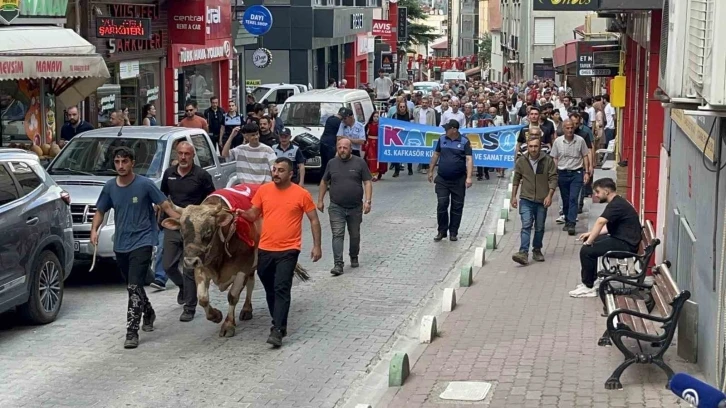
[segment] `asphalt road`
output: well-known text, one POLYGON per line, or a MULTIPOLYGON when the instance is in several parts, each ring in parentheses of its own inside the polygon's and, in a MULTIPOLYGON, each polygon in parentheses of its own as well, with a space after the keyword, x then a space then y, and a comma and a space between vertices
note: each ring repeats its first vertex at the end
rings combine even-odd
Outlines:
MULTIPOLYGON (((140 334, 141 345, 135 350, 124 350, 126 291, 113 264, 101 264, 90 275, 85 268, 77 268, 67 283, 63 307, 57 322, 44 326, 25 326, 12 312, 0 316, 0 407, 70 406, 75 407, 257 407, 266 406, 295 407, 332 407, 343 404, 347 391, 363 380, 368 369, 396 338, 406 320, 419 309, 436 283, 441 281, 463 255, 470 255, 488 207, 500 179, 478 182, 467 193, 465 211, 458 242, 432 242, 436 231, 436 196, 422 174, 391 179, 390 174, 374 186, 373 211, 364 218, 360 269, 349 269, 339 278, 329 274, 332 263, 331 238, 327 214, 320 216, 323 228, 323 259, 314 265, 310 260, 311 236, 305 219, 303 251, 300 260, 313 276, 311 282, 295 284, 288 333, 282 349, 272 349, 265 342, 271 322, 259 280, 253 296, 254 319, 239 323, 235 338, 218 338, 219 326, 207 321, 201 308, 191 323, 180 323, 181 306, 176 305, 176 290, 170 282, 165 292, 149 292, 157 314, 156 331, 140 334)), ((212 305, 225 312, 226 296, 211 288, 212 305)), ((308 185, 315 199, 318 187, 308 185)))

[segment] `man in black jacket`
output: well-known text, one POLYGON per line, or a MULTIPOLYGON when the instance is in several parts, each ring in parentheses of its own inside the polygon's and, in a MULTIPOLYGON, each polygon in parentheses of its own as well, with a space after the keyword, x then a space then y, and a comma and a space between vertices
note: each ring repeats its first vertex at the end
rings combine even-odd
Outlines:
POLYGON ((220 137, 225 121, 224 117, 225 113, 221 107, 219 107, 219 98, 213 95, 210 99, 211 106, 203 112, 209 127, 209 135, 215 148, 219 148, 220 137))
POLYGON ((540 114, 540 110, 538 107, 532 106, 529 113, 528 118, 530 122, 529 126, 521 130, 517 142, 521 144, 527 143, 527 135, 530 127, 539 127, 541 130, 543 147, 550 147, 555 138, 555 128, 553 123, 540 114))

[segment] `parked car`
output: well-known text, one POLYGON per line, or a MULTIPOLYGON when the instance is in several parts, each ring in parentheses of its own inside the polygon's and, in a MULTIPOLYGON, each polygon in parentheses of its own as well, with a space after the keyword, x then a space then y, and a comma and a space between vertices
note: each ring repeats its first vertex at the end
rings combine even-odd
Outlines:
MULTIPOLYGON (((208 135, 203 130, 178 127, 128 127, 123 128, 119 137, 120 128, 116 127, 98 129, 86 132, 74 137, 48 166, 48 172, 58 184, 68 191, 73 198, 71 207, 75 257, 77 261, 91 260, 95 249, 90 243, 90 234, 92 221, 96 211, 96 202, 106 182, 116 175, 112 154, 115 147, 128 146, 136 152, 134 173, 149 178, 159 186, 164 172, 176 158, 176 144, 182 141, 190 142, 196 150, 195 163, 210 173, 216 188, 225 188, 232 177, 236 178, 235 163, 222 163, 211 143, 208 135)), ((97 254, 99 258, 115 259, 113 248, 113 237, 115 232, 114 213, 112 209, 106 214, 99 232, 99 240, 97 254)))
POLYGON ((37 324, 45 324, 55 320, 62 305, 64 290, 64 280, 70 275, 74 261, 72 223, 69 194, 56 184, 42 167, 36 154, 19 149, 0 149, 0 246, 0 313, 17 307, 22 316, 37 324))
POLYGON ((321 160, 319 153, 319 144, 326 120, 331 116, 337 114, 340 108, 345 107, 350 108, 354 113, 356 120, 365 125, 375 109, 368 93, 362 90, 330 88, 321 90, 313 90, 289 97, 280 112, 280 116, 287 128, 291 129, 293 138, 292 142, 300 146, 306 158, 306 169, 314 171, 320 170, 321 160))
POLYGON ((279 84, 264 84, 260 85, 250 92, 249 93, 254 96, 256 102, 264 104, 271 103, 278 105, 282 105, 290 96, 299 94, 308 91, 307 85, 278 83, 279 84))
POLYGON ((428 82, 413 82, 414 93, 420 91, 425 95, 430 95, 435 88, 437 90, 441 88, 441 84, 437 82, 428 82))

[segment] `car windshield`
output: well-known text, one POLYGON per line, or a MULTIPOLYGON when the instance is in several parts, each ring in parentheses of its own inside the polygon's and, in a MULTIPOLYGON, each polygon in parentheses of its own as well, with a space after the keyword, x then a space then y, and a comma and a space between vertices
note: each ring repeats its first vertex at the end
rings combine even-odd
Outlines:
POLYGON ((424 91, 428 93, 432 92, 430 91, 435 87, 432 85, 414 85, 414 90, 419 91, 424 91))
POLYGON ((112 137, 104 138, 100 137, 88 138, 74 138, 60 153, 48 169, 48 173, 52 175, 75 175, 112 176, 116 175, 113 154, 114 148, 126 146, 135 151, 134 173, 151 178, 159 178, 163 170, 162 164, 166 146, 166 141, 162 140, 134 138, 112 137))
POLYGON ((331 116, 336 114, 344 106, 343 103, 321 102, 289 102, 285 104, 280 116, 286 126, 324 126, 327 119, 331 116))
POLYGON ((271 88, 265 87, 256 87, 251 93, 257 103, 261 103, 263 99, 267 93, 270 89, 271 88))

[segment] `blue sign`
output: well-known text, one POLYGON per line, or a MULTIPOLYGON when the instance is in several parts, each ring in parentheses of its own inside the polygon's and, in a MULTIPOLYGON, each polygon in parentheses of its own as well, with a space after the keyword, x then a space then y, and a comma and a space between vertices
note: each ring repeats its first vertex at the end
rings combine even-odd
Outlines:
MULTIPOLYGON (((388 163, 429 163, 439 139, 446 132, 440 127, 429 126, 380 117, 379 128, 378 161, 388 163)), ((497 168, 513 168, 516 157, 518 135, 523 126, 509 126, 474 128, 462 128, 459 132, 471 142, 474 166, 497 168)))
POLYGON ((251 34, 257 36, 263 35, 269 32, 273 23, 273 18, 269 9, 260 5, 254 5, 249 7, 248 7, 244 13, 241 23, 246 30, 251 34))

